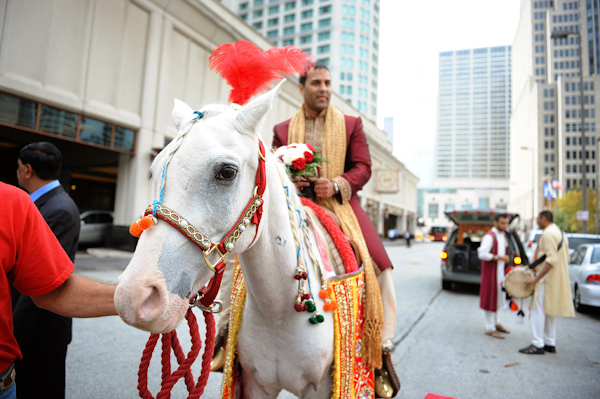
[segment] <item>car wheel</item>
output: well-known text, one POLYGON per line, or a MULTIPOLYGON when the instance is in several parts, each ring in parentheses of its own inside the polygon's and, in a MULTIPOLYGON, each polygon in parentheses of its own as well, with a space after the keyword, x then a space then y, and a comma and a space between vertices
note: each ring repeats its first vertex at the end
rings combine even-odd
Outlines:
POLYGON ((587 310, 587 306, 581 304, 581 297, 580 292, 577 286, 575 287, 574 302, 574 306, 577 312, 583 313, 587 310))
POLYGON ((451 290, 452 286, 452 284, 451 282, 446 280, 442 280, 442 289, 445 290, 451 290))

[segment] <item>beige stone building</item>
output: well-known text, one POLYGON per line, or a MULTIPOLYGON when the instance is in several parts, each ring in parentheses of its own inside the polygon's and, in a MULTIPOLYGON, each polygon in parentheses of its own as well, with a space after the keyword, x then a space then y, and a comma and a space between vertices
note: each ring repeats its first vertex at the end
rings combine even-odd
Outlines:
MULTIPOLYGON (((218 2, 208 0, 0 0, 0 180, 16 184, 15 167, 19 148, 30 142, 44 140, 56 143, 64 155, 62 182, 81 209, 114 209, 116 224, 127 225, 137 218, 153 198, 148 173, 151 160, 177 132, 170 118, 174 98, 182 99, 195 109, 207 103, 226 102, 229 86, 208 67, 208 56, 219 44, 246 39, 265 49, 271 43, 218 2)), ((373 176, 361 193, 361 200, 382 235, 388 227, 403 230, 415 220, 418 178, 393 156, 385 134, 363 116, 373 162, 373 176)), ((265 124, 263 135, 268 145, 272 139, 272 126, 294 114, 301 104, 296 78, 289 78, 265 124)), ((336 93, 331 101, 346 114, 361 115, 336 93)))

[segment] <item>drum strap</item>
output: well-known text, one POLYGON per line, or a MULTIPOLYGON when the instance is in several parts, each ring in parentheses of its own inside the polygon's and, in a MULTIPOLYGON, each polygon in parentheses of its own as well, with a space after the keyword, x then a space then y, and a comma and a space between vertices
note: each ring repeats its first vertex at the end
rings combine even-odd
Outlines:
MULTIPOLYGON (((545 253, 544 255, 531 264, 529 266, 530 269, 533 269, 545 261, 546 257, 545 253)), ((557 252, 561 250, 564 240, 564 232, 561 231, 561 240, 559 243, 557 250, 557 252)))

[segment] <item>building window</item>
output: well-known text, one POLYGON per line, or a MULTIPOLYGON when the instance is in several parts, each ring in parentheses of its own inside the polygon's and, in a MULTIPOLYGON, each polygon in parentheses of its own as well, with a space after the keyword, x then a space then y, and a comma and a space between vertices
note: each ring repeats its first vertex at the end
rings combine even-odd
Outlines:
POLYGON ((263 12, 262 10, 258 10, 253 12, 253 17, 256 18, 261 17, 263 16, 263 12))
POLYGON ((328 19, 319 20, 319 28, 325 27, 329 27, 331 24, 331 18, 326 18, 328 19))
POLYGON ((256 22, 252 24, 253 28, 257 30, 262 28, 263 24, 262 22, 256 22))
POLYGON ((295 9, 296 4, 295 1, 293 2, 289 2, 285 4, 285 10, 290 10, 295 9))
POLYGON ((295 27, 291 26, 293 27, 288 27, 284 28, 283 34, 286 35, 290 35, 294 33, 295 29, 295 27))
POLYGON ((455 210, 455 204, 453 203, 446 203, 445 206, 445 212, 451 212, 455 210))
POLYGON ((483 209, 488 209, 490 206, 490 201, 489 197, 479 197, 478 200, 478 208, 483 209))
POLYGON ((254 0, 254 6, 260 6, 264 4, 264 0, 254 0))
POLYGON ((243 2, 245 3, 240 3, 239 6, 239 10, 244 10, 248 8, 249 4, 248 2, 243 2))
POLYGON ((302 6, 312 5, 314 1, 312 0, 302 0, 302 6))
POLYGON ((306 10, 301 13, 301 17, 302 19, 311 18, 313 15, 313 10, 306 10))
POLYGON ((318 34, 318 40, 321 41, 329 39, 331 36, 331 32, 329 31, 325 32, 323 32, 318 34))
POLYGON ((284 18, 284 23, 287 23, 295 21, 295 14, 289 14, 291 15, 286 15, 284 18))
POLYGON ((303 36, 301 37, 300 38, 300 44, 304 44, 311 43, 312 41, 312 36, 303 36))
POLYGON ((269 7, 269 14, 275 14, 279 12, 279 7, 278 5, 276 6, 269 7))
POLYGON ((332 9, 332 7, 331 5, 327 5, 329 6, 320 7, 319 11, 319 15, 322 15, 330 13, 332 9))
POLYGON ((277 30, 275 30, 267 32, 267 38, 270 39, 276 38, 278 35, 278 34, 277 30))
POLYGON ((288 40, 284 40, 282 43, 283 46, 289 46, 294 45, 294 39, 286 39, 288 40))
POLYGON ((430 203, 428 206, 428 216, 432 218, 437 218, 439 213, 438 208, 439 207, 437 203, 430 203))
POLYGON ((272 18, 274 19, 269 19, 268 22, 268 26, 270 27, 279 25, 278 24, 278 18, 272 18))
POLYGON ((317 53, 320 54, 329 53, 330 51, 330 45, 322 45, 324 46, 319 46, 317 49, 317 53))
POLYGON ((305 23, 301 25, 301 31, 305 31, 312 30, 313 26, 312 22, 308 22, 310 23, 305 23))

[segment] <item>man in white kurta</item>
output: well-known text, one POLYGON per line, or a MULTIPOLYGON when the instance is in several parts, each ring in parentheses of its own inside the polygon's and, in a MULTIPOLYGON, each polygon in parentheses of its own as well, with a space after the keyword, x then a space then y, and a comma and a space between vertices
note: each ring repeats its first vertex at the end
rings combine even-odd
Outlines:
POLYGON ((540 258, 545 255, 545 261, 536 267, 536 277, 526 279, 526 283, 535 285, 534 295, 531 304, 531 325, 533 337, 532 344, 518 351, 527 354, 544 354, 545 352, 556 353, 556 331, 555 316, 568 317, 574 317, 574 311, 568 272, 569 254, 568 238, 564 234, 553 222, 553 214, 548 211, 542 211, 538 217, 538 225, 544 230, 540 238, 535 257, 540 258))
POLYGON ((498 310, 502 308, 505 300, 505 296, 502 290, 502 286, 505 274, 505 266, 509 259, 507 253, 506 230, 508 227, 508 218, 504 215, 498 215, 494 220, 494 227, 487 233, 483 237, 480 245, 478 249, 478 255, 479 259, 487 263, 496 262, 496 282, 495 287, 485 287, 484 272, 482 269, 482 284, 481 288, 482 292, 486 290, 495 290, 496 306, 483 306, 485 313, 485 333, 493 337, 502 339, 505 337, 498 332, 509 333, 500 323, 498 310), (494 235, 497 245, 494 251, 494 235))

